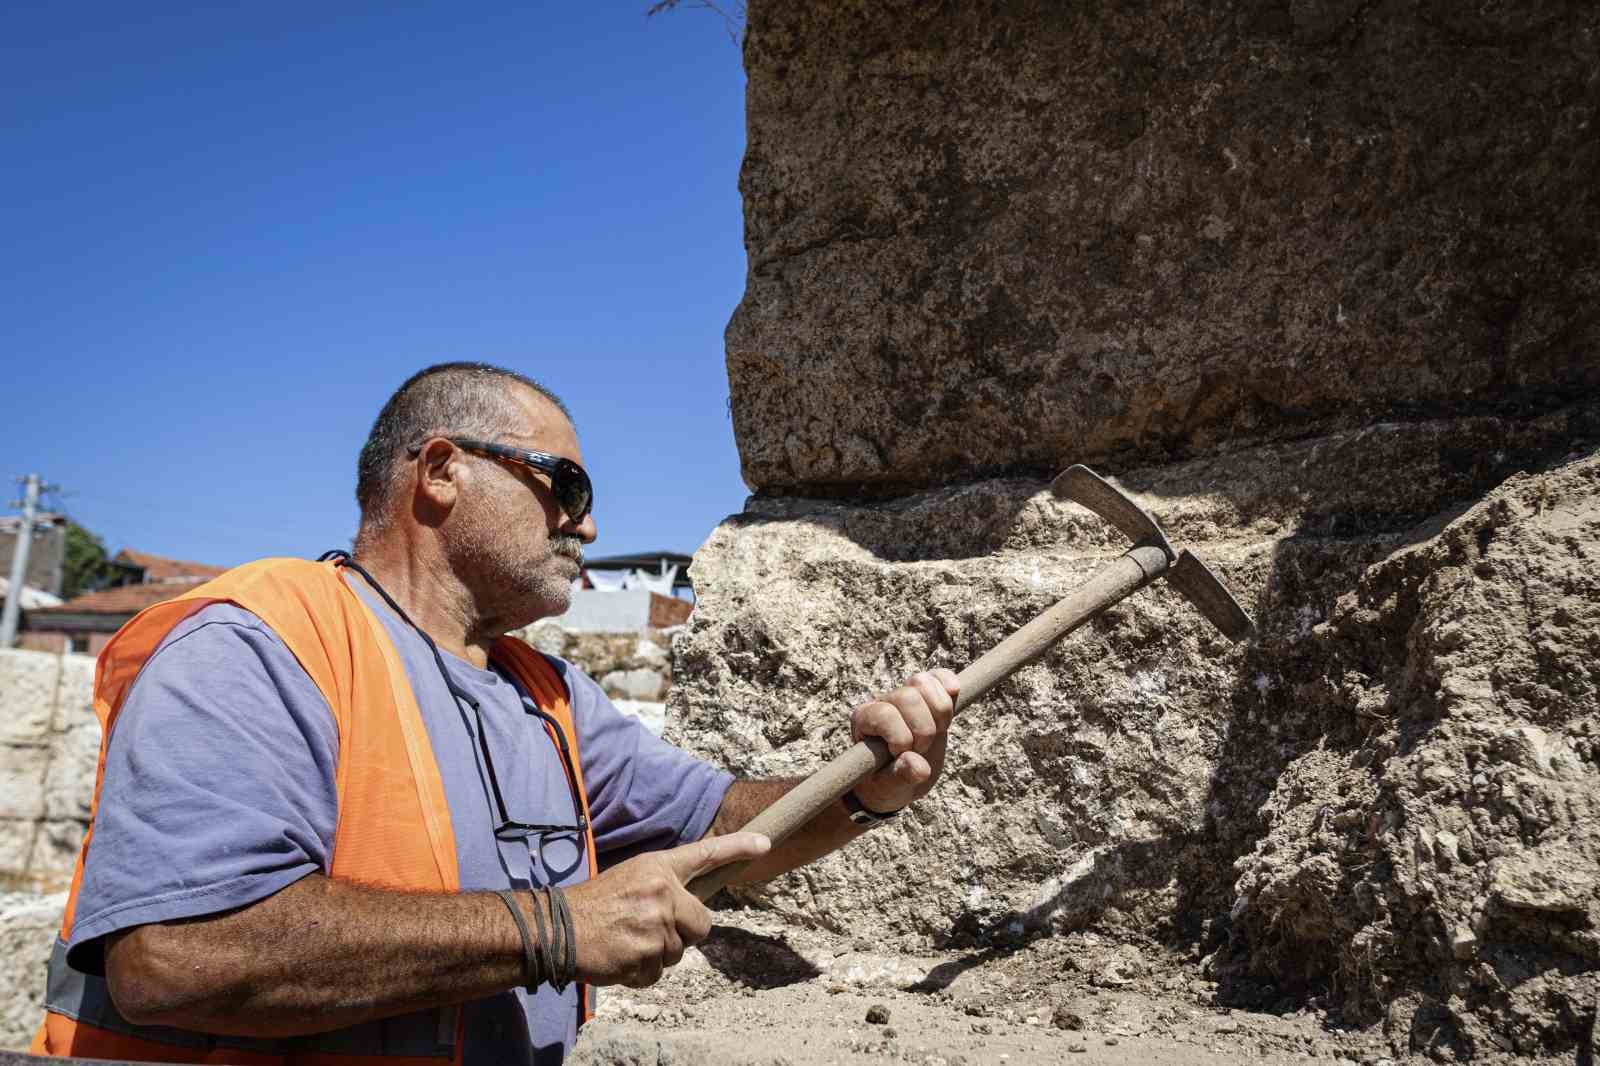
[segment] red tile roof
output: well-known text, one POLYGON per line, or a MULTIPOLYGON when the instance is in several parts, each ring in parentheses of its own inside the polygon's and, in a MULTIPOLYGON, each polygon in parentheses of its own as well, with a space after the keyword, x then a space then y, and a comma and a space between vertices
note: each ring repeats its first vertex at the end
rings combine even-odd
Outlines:
POLYGON ((146 583, 203 580, 218 576, 225 572, 226 568, 191 562, 170 559, 124 548, 111 561, 143 569, 146 583))
POLYGON ((55 607, 33 609, 28 612, 31 628, 41 628, 39 621, 52 615, 81 614, 133 614, 147 607, 182 594, 196 586, 197 581, 168 581, 148 584, 137 584, 95 591, 83 594, 55 607))
POLYGON ((178 596, 205 581, 224 573, 226 568, 171 559, 123 548, 114 558, 112 562, 144 571, 144 583, 132 584, 85 593, 57 606, 29 610, 30 629, 48 628, 40 624, 53 615, 131 615, 149 606, 178 596))

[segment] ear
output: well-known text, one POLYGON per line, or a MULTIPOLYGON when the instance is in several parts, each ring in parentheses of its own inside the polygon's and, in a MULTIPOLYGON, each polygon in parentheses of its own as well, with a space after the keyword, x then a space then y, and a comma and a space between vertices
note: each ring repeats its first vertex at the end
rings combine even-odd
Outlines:
POLYGON ((421 508, 441 516, 448 513, 455 503, 461 490, 461 478, 464 472, 463 453, 446 439, 435 437, 427 440, 413 463, 416 502, 421 508))

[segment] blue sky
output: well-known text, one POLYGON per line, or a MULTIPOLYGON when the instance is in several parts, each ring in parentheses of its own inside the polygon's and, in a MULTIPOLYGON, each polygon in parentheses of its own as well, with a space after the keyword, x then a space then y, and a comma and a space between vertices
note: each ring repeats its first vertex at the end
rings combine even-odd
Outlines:
POLYGON ((313 555, 352 536, 354 457, 382 400, 411 372, 434 361, 465 358, 501 363, 543 380, 572 406, 597 492, 598 554, 662 548, 690 551, 745 500, 727 407, 722 331, 742 292, 745 266, 736 178, 743 147, 743 78, 738 51, 715 15, 691 9, 646 19, 646 0, 563 3, 164 2, 156 0, 9 1, 0 12, 0 338, 8 476, 36 472, 70 491, 62 507, 116 547, 227 565, 266 555, 313 555))

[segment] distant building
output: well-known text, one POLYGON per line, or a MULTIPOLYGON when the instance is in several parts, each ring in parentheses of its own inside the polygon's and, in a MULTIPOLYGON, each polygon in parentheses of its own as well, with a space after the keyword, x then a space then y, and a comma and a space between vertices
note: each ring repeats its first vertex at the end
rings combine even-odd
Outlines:
POLYGON ((116 575, 111 586, 80 595, 57 606, 24 610, 18 641, 20 647, 51 651, 70 651, 97 655, 114 633, 142 609, 182 594, 200 583, 222 574, 226 568, 170 559, 125 549, 108 561, 116 575))
POLYGON ((584 559, 584 588, 611 589, 622 587, 647 587, 654 591, 693 601, 693 590, 690 568, 692 557, 686 554, 667 551, 652 551, 584 559))
POLYGON ((682 624, 687 621, 693 607, 689 601, 643 589, 626 589, 611 591, 592 589, 574 589, 568 611, 550 621, 569 630, 592 632, 625 632, 646 629, 663 629, 682 624))
MULTIPOLYGON (((224 572, 224 567, 181 561, 125 549, 108 561, 115 575, 110 586, 81 595, 55 606, 29 607, 25 600, 17 646, 56 652, 67 651, 97 655, 113 634, 139 611, 180 594, 224 572)), ((554 621, 566 628, 590 631, 624 631, 668 628, 686 622, 693 608, 693 591, 687 570, 692 557, 681 553, 648 552, 586 559, 583 575, 576 581, 570 611, 554 621)))
MULTIPOLYGON (((63 515, 51 513, 36 514, 28 555, 28 563, 23 581, 24 586, 56 595, 61 593, 64 574, 65 544, 68 519, 63 515)), ((0 578, 9 574, 22 520, 18 515, 0 517, 0 578)))
POLYGON ((685 623, 693 609, 693 589, 689 574, 690 555, 674 552, 660 551, 586 558, 581 576, 575 581, 571 604, 567 612, 553 621, 567 629, 583 631, 624 631, 667 628, 685 623))
MULTIPOLYGON (((22 590, 20 605, 20 610, 58 606, 64 602, 61 597, 26 584, 22 590)), ((10 596, 9 577, 0 576, 0 604, 10 596)))

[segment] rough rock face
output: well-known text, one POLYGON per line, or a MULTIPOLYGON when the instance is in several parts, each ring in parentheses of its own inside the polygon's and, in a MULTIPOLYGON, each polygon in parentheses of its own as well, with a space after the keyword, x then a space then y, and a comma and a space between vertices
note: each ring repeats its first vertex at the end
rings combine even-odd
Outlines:
MULTIPOLYGON (((743 896, 794 921, 901 944, 983 945, 1084 927, 1158 935, 1213 953, 1225 1000, 1274 1007, 1333 989, 1351 1021, 1373 1022, 1388 1002, 1393 1043, 1491 1049, 1486 1032, 1527 1049, 1569 1046, 1585 1017, 1586 985, 1562 976, 1593 968, 1600 785, 1588 753, 1600 740, 1597 699, 1600 425, 1584 407, 1521 424, 1488 418, 1378 428, 1123 473, 1119 483, 1228 581, 1259 624, 1253 643, 1232 647, 1161 584, 1140 592, 1015 676, 957 721, 945 779, 913 812, 838 854, 743 896)), ((680 639, 668 737, 748 774, 804 774, 847 745, 844 709, 925 665, 963 666, 1084 579, 1123 543, 1096 516, 1049 496, 1042 481, 979 481, 879 504, 760 498, 715 533, 696 557, 700 606, 680 639)))
POLYGON ((1305 979, 1337 975, 1350 1016, 1379 1018, 1397 994, 1407 998, 1396 1036, 1416 1049, 1447 1045, 1459 1054, 1508 1049, 1538 1052, 1593 1011, 1595 987, 1584 975, 1600 965, 1600 580, 1600 458, 1591 455, 1548 472, 1515 477, 1477 505, 1370 566, 1314 632, 1294 679, 1302 710, 1318 717, 1323 749, 1288 765, 1261 811, 1269 831, 1239 863, 1238 896, 1233 908, 1245 962, 1257 972, 1305 979))
POLYGON ((742 172, 749 268, 746 294, 727 332, 732 411, 747 483, 761 491, 817 493, 851 483, 889 490, 999 473, 1046 474, 1066 461, 1145 463, 1393 420, 1539 408, 1555 396, 1600 387, 1600 7, 1547 0, 1527 4, 1326 0, 1066 4, 1045 0, 934 4, 889 0, 879 3, 751 4, 747 45, 749 147, 742 172))
POLYGON ((1255 641, 1231 647, 1161 586, 1142 592, 1003 685, 959 720, 944 781, 911 815, 745 898, 796 921, 894 941, 980 948, 1082 928, 1161 937, 1204 954, 1225 1002, 1271 1007, 1336 1002, 1349 1022, 1383 1026, 1395 1050, 1462 1056, 1571 1048, 1592 1015, 1600 856, 1595 559, 1600 390, 1600 7, 1572 4, 1347 3, 890 3, 752 4, 746 48, 750 139, 742 180, 751 271, 727 338, 733 418, 752 499, 696 556, 698 609, 678 641, 670 736, 748 773, 804 773, 845 746, 844 708, 924 666, 967 664, 1125 547, 1099 520, 1043 491, 1055 470, 1079 460, 1113 476, 1230 583, 1260 626, 1255 641))

